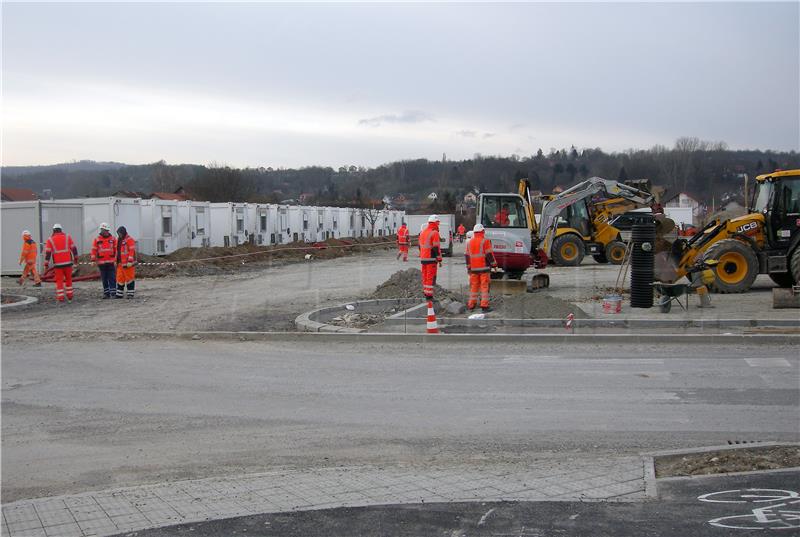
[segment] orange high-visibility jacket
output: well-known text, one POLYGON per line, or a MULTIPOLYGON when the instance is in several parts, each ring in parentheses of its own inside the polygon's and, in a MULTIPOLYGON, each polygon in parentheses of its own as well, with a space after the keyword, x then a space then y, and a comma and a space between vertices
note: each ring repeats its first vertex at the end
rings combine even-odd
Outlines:
POLYGON ((136 259, 135 245, 135 241, 129 234, 123 239, 121 239, 117 245, 117 263, 122 264, 135 263, 136 259))
POLYGON ((430 223, 427 228, 423 230, 419 237, 420 260, 422 264, 431 264, 441 262, 442 260, 440 244, 440 238, 438 228, 434 223, 430 223))
POLYGON ((94 239, 91 251, 91 260, 99 264, 105 264, 114 263, 116 258, 116 239, 110 235, 107 237, 100 235, 94 239))
POLYGON ((470 272, 488 272, 490 268, 496 266, 496 261, 494 257, 491 241, 485 238, 484 233, 475 233, 473 237, 467 244, 465 252, 465 257, 467 266, 470 272))
POLYGON ((401 226, 397 232, 397 241, 398 245, 409 245, 409 232, 407 226, 401 226))
POLYGON ((70 266, 73 264, 73 260, 77 255, 77 249, 71 236, 62 232, 54 232, 52 236, 47 240, 45 248, 45 258, 49 263, 52 255, 52 262, 55 267, 70 266))
POLYGON ((20 257, 19 263, 34 264, 36 263, 37 255, 37 246, 36 242, 31 239, 23 241, 20 257))

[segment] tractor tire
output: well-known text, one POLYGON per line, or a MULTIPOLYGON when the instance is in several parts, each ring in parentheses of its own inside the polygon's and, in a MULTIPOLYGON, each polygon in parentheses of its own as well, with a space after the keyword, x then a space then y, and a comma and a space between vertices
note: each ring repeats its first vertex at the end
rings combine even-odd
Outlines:
POLYGON ((555 239, 551 247, 551 256, 557 265, 562 266, 577 266, 581 264, 585 254, 585 246, 583 240, 575 234, 570 233, 559 236, 555 239))
POLYGON ((791 272, 787 272, 783 273, 773 273, 769 274, 770 279, 779 287, 783 288, 787 288, 791 287, 795 284, 795 280, 793 277, 791 272))
POLYGON ((791 256, 789 266, 789 271, 792 276, 794 280, 794 284, 800 284, 800 246, 797 246, 791 256))
POLYGON ((591 257, 599 264, 604 264, 608 263, 608 260, 605 254, 595 254, 591 257))
POLYGON ((715 280, 710 286, 712 290, 721 293, 740 293, 748 291, 759 273, 759 264, 756 254, 750 246, 736 239, 724 239, 712 245, 704 254, 704 259, 719 261, 715 268, 715 280))
POLYGON ((609 262, 615 265, 619 265, 623 262, 627 248, 624 242, 618 241, 613 241, 607 244, 605 252, 605 256, 609 262))

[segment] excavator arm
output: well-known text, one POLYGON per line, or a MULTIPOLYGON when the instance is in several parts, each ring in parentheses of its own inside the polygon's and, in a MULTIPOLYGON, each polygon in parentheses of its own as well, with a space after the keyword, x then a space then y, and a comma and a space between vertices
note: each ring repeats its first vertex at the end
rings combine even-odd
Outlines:
POLYGON ((650 193, 622 183, 597 177, 593 177, 558 194, 551 200, 544 204, 539 225, 541 243, 541 248, 547 257, 550 257, 550 250, 558 225, 558 218, 562 211, 572 205, 600 193, 604 193, 611 198, 617 198, 640 205, 650 205, 654 199, 650 193))

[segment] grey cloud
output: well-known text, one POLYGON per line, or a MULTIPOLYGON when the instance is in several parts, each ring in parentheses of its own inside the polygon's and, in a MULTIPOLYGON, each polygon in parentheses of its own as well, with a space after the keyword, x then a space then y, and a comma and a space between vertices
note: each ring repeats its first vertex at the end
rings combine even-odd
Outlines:
POLYGON ((487 132, 488 133, 484 133, 482 137, 485 139, 491 138, 495 136, 495 133, 491 133, 487 132))
POLYGON ((434 117, 429 113, 422 111, 405 111, 399 114, 387 114, 370 118, 361 119, 358 124, 374 127, 378 127, 385 123, 390 124, 400 124, 405 123, 407 124, 420 123, 428 121, 435 121, 434 117))
POLYGON ((509 128, 510 131, 513 131, 521 129, 525 127, 526 125, 523 123, 514 123, 516 124, 512 124, 509 128))
POLYGON ((458 137, 459 136, 467 138, 473 138, 477 135, 476 131, 468 130, 462 130, 455 133, 458 137))

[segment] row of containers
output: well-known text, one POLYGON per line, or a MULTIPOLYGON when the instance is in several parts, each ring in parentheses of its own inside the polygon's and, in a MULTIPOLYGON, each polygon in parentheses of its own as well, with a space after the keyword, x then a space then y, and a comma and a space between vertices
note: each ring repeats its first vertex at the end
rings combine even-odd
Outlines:
POLYGON ((88 254, 101 223, 108 223, 114 231, 123 225, 136 240, 140 253, 153 256, 166 255, 184 247, 237 246, 248 242, 264 246, 297 242, 311 243, 332 238, 351 238, 394 235, 405 217, 404 211, 225 202, 221 203, 122 198, 110 197, 24 202, 4 202, 0 207, 2 222, 2 275, 13 275, 22 273, 18 262, 22 230, 29 230, 42 249, 54 223, 60 223, 73 238, 80 253, 88 254))

